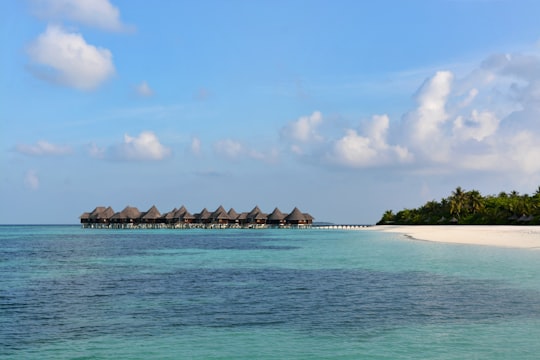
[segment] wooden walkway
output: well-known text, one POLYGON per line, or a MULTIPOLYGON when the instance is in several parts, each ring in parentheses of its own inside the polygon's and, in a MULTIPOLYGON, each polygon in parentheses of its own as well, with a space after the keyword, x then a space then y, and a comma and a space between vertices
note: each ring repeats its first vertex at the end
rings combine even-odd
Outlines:
POLYGON ((313 230, 314 229, 318 229, 341 230, 359 230, 368 228, 372 226, 373 225, 356 225, 336 224, 334 225, 312 225, 313 230))

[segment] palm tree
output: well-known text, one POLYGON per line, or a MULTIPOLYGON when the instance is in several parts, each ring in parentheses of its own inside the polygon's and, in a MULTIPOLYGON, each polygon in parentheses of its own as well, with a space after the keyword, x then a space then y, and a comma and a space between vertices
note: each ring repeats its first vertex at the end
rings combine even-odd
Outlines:
POLYGON ((450 213, 458 218, 459 218, 462 210, 465 204, 465 202, 466 198, 465 193, 462 188, 459 185, 452 193, 452 194, 450 198, 450 213))
POLYGON ((479 191, 475 190, 470 190, 467 194, 468 201, 470 209, 472 212, 474 214, 483 209, 484 205, 483 197, 482 196, 479 191))
POLYGON ((383 215, 381 220, 379 222, 380 224, 384 224, 394 222, 395 216, 392 210, 386 210, 383 215))

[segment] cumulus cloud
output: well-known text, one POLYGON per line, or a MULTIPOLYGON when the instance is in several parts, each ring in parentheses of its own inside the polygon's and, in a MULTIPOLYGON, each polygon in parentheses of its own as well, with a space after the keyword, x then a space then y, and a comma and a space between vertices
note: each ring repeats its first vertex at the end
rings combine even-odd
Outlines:
POLYGON ((24 178, 24 183, 27 188, 31 190, 35 190, 39 189, 40 183, 40 181, 36 171, 34 170, 29 170, 25 173, 24 178))
POLYGON ((36 77, 53 83, 75 88, 81 90, 91 90, 97 88, 115 73, 111 51, 88 44, 81 34, 67 32, 61 26, 49 25, 44 33, 29 45, 28 51, 32 64, 29 69, 36 77))
POLYGON ((468 75, 460 78, 449 72, 438 72, 419 89, 418 107, 404 116, 403 131, 409 135, 401 141, 425 162, 416 164, 418 166, 426 165, 425 160, 432 167, 499 172, 513 172, 530 175, 540 172, 540 166, 537 160, 540 155, 540 79, 540 58, 535 55, 513 54, 496 54, 486 58, 481 64, 468 75))
POLYGON ((305 143, 322 140, 322 136, 317 133, 317 127, 323 122, 322 113, 318 111, 314 111, 311 115, 307 116, 303 116, 292 122, 286 125, 281 131, 281 136, 286 139, 296 142, 305 143))
POLYGON ((499 120, 494 113, 487 111, 480 112, 476 110, 473 110, 470 116, 466 118, 460 114, 454 121, 453 132, 458 138, 462 140, 473 139, 477 141, 483 141, 485 138, 494 134, 498 128, 499 120))
POLYGON ((387 115, 376 115, 358 128, 347 126, 342 128, 339 137, 322 128, 322 114, 316 111, 310 116, 303 116, 281 128, 281 139, 285 141, 294 155, 301 155, 300 159, 313 162, 337 164, 347 168, 360 168, 401 164, 414 171, 428 171, 432 173, 454 171, 473 171, 513 173, 525 176, 540 175, 540 83, 540 57, 535 55, 515 54, 497 54, 488 57, 469 73, 459 75, 449 71, 438 71, 424 81, 419 87, 414 97, 417 105, 398 119, 391 121, 387 115))
POLYGON ((34 12, 40 17, 49 20, 57 21, 65 19, 71 21, 89 26, 98 28, 109 31, 128 31, 134 28, 124 24, 120 19, 120 11, 107 0, 33 0, 33 4, 34 12))
POLYGON ((411 161, 412 157, 407 148, 397 145, 389 145, 387 142, 387 133, 390 121, 387 115, 374 115, 370 124, 366 125, 365 135, 359 135, 356 130, 350 129, 346 130, 346 135, 339 139, 335 142, 329 160, 348 167, 359 167, 385 165, 389 163, 404 162, 411 161))
POLYGON ((46 141, 41 140, 32 145, 24 144, 17 144, 15 147, 15 151, 25 155, 34 156, 58 156, 67 155, 72 153, 72 147, 65 145, 58 145, 52 144, 46 141))
POLYGON ((409 138, 409 144, 430 157, 435 157, 442 160, 446 155, 446 146, 443 144, 442 127, 449 118, 449 116, 446 110, 447 100, 451 90, 451 83, 454 75, 448 71, 439 71, 432 77, 425 81, 415 97, 419 107, 405 116, 405 125, 406 133, 409 138))
MULTIPOLYGON (((139 134, 139 136, 133 137, 126 134, 124 136, 123 142, 108 148, 105 152, 105 157, 112 160, 129 161, 153 161, 162 160, 172 155, 171 149, 161 144, 157 136, 152 131, 144 131, 139 134)), ((96 154, 100 154, 99 150, 96 154)))
POLYGON ((147 83, 146 81, 143 81, 135 87, 135 90, 138 95, 144 97, 151 97, 154 93, 153 91, 147 83))

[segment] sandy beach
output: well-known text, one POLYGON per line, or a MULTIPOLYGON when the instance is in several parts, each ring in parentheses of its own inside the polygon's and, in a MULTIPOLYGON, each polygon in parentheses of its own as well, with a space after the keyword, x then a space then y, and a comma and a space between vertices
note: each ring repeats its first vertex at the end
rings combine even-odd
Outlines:
POLYGON ((540 226, 461 226, 457 225, 447 226, 412 226, 386 225, 384 226, 377 226, 370 228, 380 231, 397 233, 401 233, 414 239, 419 240, 450 243, 495 246, 502 247, 540 249, 540 226))

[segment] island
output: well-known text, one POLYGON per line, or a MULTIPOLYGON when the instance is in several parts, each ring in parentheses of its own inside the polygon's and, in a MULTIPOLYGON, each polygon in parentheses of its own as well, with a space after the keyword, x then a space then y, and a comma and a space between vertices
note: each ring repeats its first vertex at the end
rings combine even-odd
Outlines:
POLYGON ((497 195, 484 196, 477 190, 467 191, 458 186, 449 196, 438 201, 433 200, 417 208, 409 209, 404 209, 395 213, 391 210, 387 210, 376 225, 540 225, 540 185, 533 195, 525 194, 521 195, 516 190, 509 193, 501 192, 497 195))

